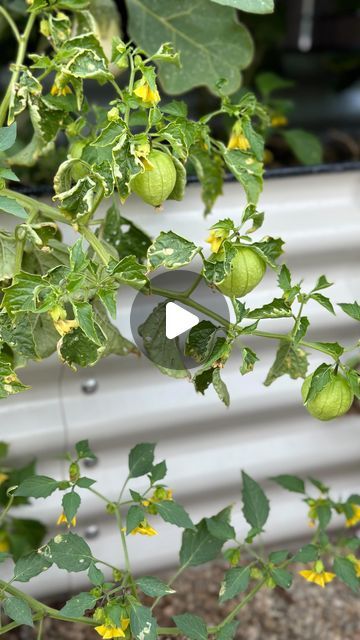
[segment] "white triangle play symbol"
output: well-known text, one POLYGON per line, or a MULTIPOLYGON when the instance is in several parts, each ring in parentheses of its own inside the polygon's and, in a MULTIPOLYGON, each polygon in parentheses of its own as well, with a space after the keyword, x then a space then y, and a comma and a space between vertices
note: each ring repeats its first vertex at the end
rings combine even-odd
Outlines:
POLYGON ((166 305, 166 336, 168 339, 172 339, 187 331, 199 323, 199 318, 194 314, 184 309, 174 302, 168 302, 166 305))

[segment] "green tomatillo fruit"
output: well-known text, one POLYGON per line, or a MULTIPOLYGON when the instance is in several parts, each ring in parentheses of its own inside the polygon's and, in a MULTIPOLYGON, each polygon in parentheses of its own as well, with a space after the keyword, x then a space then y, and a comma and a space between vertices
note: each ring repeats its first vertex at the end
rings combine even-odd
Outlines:
POLYGON ((236 253, 231 262, 230 267, 230 271, 223 281, 218 285, 218 289, 224 294, 230 297, 241 297, 245 295, 255 288, 260 282, 265 274, 266 268, 265 262, 254 250, 249 247, 237 246, 236 253))
POLYGON ((167 153, 157 150, 152 150, 147 158, 147 166, 144 172, 137 175, 132 181, 131 185, 132 191, 136 193, 140 198, 150 205, 156 207, 161 205, 170 195, 174 188, 176 180, 176 170, 173 162, 171 158, 167 153))
MULTIPOLYGON (((354 399, 354 395, 348 382, 341 374, 337 373, 331 379, 325 387, 311 400, 305 405, 311 415, 320 420, 325 421, 333 419, 343 415, 350 409, 354 399)), ((313 374, 311 374, 305 379, 301 390, 303 401, 305 402, 310 386, 313 374)))

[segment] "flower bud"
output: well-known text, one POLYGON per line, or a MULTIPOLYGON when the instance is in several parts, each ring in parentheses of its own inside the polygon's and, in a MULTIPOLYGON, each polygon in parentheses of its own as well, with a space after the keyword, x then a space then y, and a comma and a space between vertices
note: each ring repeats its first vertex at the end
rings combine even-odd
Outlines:
POLYGON ((70 464, 69 469, 69 477, 70 481, 74 483, 75 482, 79 479, 80 475, 80 469, 78 463, 74 462, 70 464))

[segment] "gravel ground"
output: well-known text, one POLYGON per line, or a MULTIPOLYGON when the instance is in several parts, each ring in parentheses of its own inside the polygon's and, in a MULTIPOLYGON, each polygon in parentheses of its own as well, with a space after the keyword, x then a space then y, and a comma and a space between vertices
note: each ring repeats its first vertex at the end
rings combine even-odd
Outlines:
MULTIPOLYGON (((288 592, 280 589, 260 591, 251 603, 242 611, 236 638, 240 640, 360 640, 360 598, 356 596, 338 580, 335 580, 324 589, 312 584, 308 584, 300 577, 296 577, 292 587, 288 592)), ((165 597, 158 607, 158 621, 161 626, 171 626, 171 615, 187 611, 202 615, 209 625, 217 625, 234 606, 228 603, 219 608, 217 601, 218 589, 223 573, 222 563, 214 563, 207 566, 188 570, 185 575, 180 577, 175 585, 177 592, 173 596, 165 597)), ((74 625, 48 620, 44 626, 44 640, 100 640, 95 631, 83 625, 74 625)), ((35 636, 29 626, 6 634, 6 640, 32 640, 35 636)))

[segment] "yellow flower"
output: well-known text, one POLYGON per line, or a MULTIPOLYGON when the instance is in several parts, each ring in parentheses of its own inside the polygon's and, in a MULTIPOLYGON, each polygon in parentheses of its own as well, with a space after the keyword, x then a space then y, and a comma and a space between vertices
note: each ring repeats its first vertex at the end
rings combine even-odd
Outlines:
POLYGON ((62 337, 73 330, 73 329, 78 327, 78 322, 75 320, 68 320, 67 317, 66 310, 59 305, 54 306, 49 312, 54 324, 55 328, 62 337))
POLYGON ((59 96, 57 95, 65 96, 72 93, 71 88, 67 85, 62 86, 58 83, 55 81, 52 86, 50 92, 51 96, 59 96))
POLYGON ((1 540, 0 541, 0 552, 7 553, 10 549, 9 543, 7 539, 5 538, 1 540))
POLYGON ((95 629, 100 636, 105 640, 114 638, 125 637, 125 632, 128 627, 130 622, 130 618, 121 618, 121 627, 115 627, 110 624, 105 624, 95 627, 95 629))
POLYGON ((346 527, 350 527, 354 526, 360 522, 360 505, 352 504, 351 504, 353 515, 349 518, 346 519, 346 527))
POLYGON ((171 489, 166 489, 163 487, 157 487, 151 497, 142 501, 142 505, 146 507, 147 507, 152 503, 156 503, 165 500, 171 501, 173 498, 173 493, 171 489))
POLYGON ((335 574, 330 572, 326 572, 323 564, 321 560, 318 560, 314 565, 311 570, 305 570, 299 571, 299 575, 301 575, 306 581, 315 583, 321 587, 324 588, 326 584, 331 582, 336 576, 335 574))
POLYGON ((134 90, 134 94, 142 101, 145 106, 153 106, 157 104, 160 100, 160 96, 157 87, 153 90, 145 79, 146 78, 142 78, 134 90))
POLYGON ((0 485, 4 483, 8 478, 8 475, 4 473, 0 472, 0 485))
POLYGON ((64 513, 62 513, 59 517, 56 524, 59 525, 63 524, 63 523, 67 524, 68 527, 73 526, 75 527, 77 522, 77 521, 76 517, 73 517, 70 524, 69 524, 67 519, 64 513))
POLYGON ((279 114, 272 116, 271 121, 271 126, 274 127, 280 127, 285 126, 288 124, 288 120, 286 116, 279 114))
POLYGON ((131 532, 132 535, 140 534, 142 535, 153 536, 158 535, 158 532, 153 528, 151 526, 145 518, 135 529, 134 528, 131 532))
POLYGON ((233 127, 232 130, 227 147, 229 149, 238 149, 242 151, 247 151, 251 146, 248 140, 242 131, 242 127, 240 121, 237 121, 233 127))
POLYGON ((206 240, 210 245, 211 247, 211 251, 214 253, 218 253, 220 249, 223 242, 228 235, 228 231, 223 229, 214 229, 216 230, 211 230, 209 236, 206 240))

